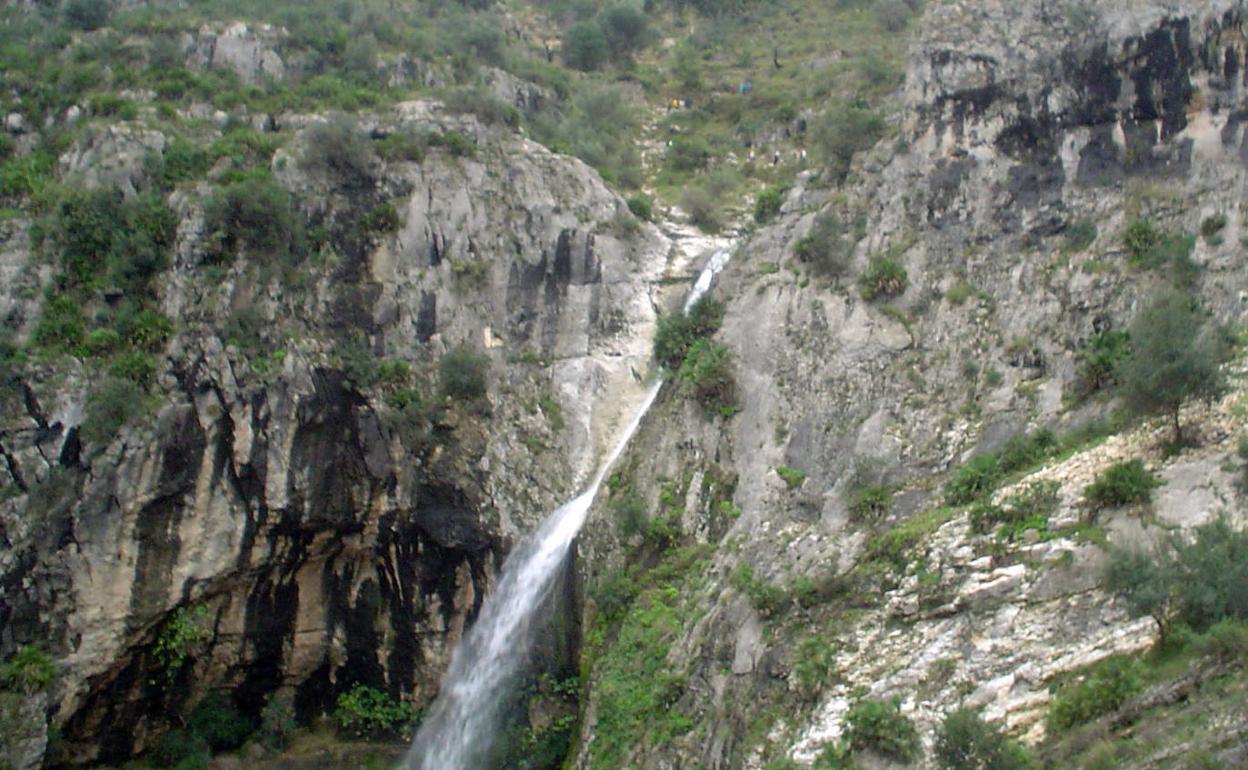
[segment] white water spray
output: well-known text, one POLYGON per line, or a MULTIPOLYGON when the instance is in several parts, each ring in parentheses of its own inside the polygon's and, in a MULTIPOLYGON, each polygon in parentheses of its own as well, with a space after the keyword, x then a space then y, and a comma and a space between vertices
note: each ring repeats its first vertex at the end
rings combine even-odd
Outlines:
MULTIPOLYGON (((442 687, 403 762, 404 770, 481 770, 494 750, 502 709, 522 663, 528 659, 533 616, 550 593, 560 567, 608 471, 627 446, 661 389, 662 380, 653 382, 626 428, 584 492, 552 513, 531 536, 515 548, 504 565, 496 590, 484 601, 476 621, 456 649, 442 687)), ((716 251, 701 271, 684 304, 685 312, 708 291, 714 278, 729 262, 730 253, 727 248, 716 251)))

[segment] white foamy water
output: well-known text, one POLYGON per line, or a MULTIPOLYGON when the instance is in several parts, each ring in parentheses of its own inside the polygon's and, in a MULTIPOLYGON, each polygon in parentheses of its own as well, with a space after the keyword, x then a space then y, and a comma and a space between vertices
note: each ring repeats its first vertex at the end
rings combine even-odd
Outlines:
MULTIPOLYGON (((497 587, 484 602, 477 619, 454 652, 441 691, 424 720, 401 766, 407 770, 482 770, 496 748, 496 739, 502 728, 502 712, 520 669, 529 656, 535 614, 549 595, 566 556, 609 469, 625 449, 664 384, 661 379, 652 384, 634 414, 584 492, 555 510, 529 537, 513 550, 503 567, 497 587)), ((715 251, 701 271, 686 300, 685 312, 708 291, 714 278, 727 264, 731 254, 726 248, 715 251)))

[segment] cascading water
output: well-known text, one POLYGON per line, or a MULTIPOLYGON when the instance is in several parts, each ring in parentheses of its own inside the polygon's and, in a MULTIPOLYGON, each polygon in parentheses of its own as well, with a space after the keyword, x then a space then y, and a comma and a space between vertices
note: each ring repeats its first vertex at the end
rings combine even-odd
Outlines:
MULTIPOLYGON (((532 618, 552 589, 560 567, 610 467, 622 453, 661 389, 662 381, 653 382, 623 433, 582 494, 555 510, 530 537, 515 548, 504 565, 495 591, 485 600, 476 621, 455 650, 444 683, 403 762, 404 770, 481 770, 492 753, 507 696, 524 661, 528 659, 532 618)), ((691 289, 684 306, 685 312, 708 291, 715 276, 727 265, 731 253, 724 247, 710 257, 691 289)))

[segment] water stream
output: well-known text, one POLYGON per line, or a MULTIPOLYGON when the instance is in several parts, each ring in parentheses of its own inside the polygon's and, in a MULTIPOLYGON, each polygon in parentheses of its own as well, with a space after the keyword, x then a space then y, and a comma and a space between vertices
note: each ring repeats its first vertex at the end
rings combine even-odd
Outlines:
MULTIPOLYGON (((609 469, 624 450, 662 388, 662 379, 652 383, 626 427, 584 491, 549 515, 535 531, 512 551, 503 567, 495 591, 485 599, 477 619, 453 653, 451 663, 441 689, 401 765, 404 770, 482 770, 495 748, 495 740, 501 731, 502 712, 523 663, 528 659, 535 616, 552 589, 565 558, 609 469)), ((691 289, 684 305, 685 312, 708 291, 715 276, 730 260, 729 248, 720 248, 708 259, 691 289)))

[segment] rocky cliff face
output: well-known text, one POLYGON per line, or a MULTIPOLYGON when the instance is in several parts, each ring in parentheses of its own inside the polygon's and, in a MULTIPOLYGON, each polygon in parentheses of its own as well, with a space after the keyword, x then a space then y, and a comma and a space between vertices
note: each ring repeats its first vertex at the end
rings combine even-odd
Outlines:
MULTIPOLYGON (((610 741, 622 717, 618 648, 602 644, 576 767, 753 768, 776 756, 811 763, 823 744, 842 734, 844 713, 853 697, 894 698, 928 732, 944 711, 968 703, 1035 741, 1054 677, 1118 650, 1144 647, 1153 633, 1098 589, 1103 550, 1072 536, 1000 548, 969 530, 965 511, 942 507, 939 473, 1036 425, 1066 430, 1108 411, 1104 402, 1079 407, 1072 395, 1080 348, 1097 332, 1124 327, 1145 297, 1172 277, 1128 265, 1121 234, 1142 218, 1171 233, 1194 234, 1211 217, 1225 222, 1221 236, 1196 240, 1190 259, 1195 290, 1220 321, 1242 320, 1248 280, 1240 242, 1244 185, 1245 6, 1229 0, 1210 3, 938 3, 927 11, 910 59, 898 134, 859 158, 846 183, 835 192, 802 183, 788 193, 780 221, 751 235, 717 289, 728 305, 721 337, 738 355, 739 414, 709 422, 692 406, 671 398, 657 407, 620 473, 656 512, 676 513, 686 534, 706 545, 692 568, 654 578, 680 598, 643 592, 637 623, 665 613, 649 630, 672 678, 663 709, 682 716, 678 724, 636 713, 635 741, 623 749, 610 741), (805 280, 793 245, 831 215, 850 254, 842 278, 805 280), (901 264, 909 277, 898 296, 866 301, 857 280, 883 257, 901 264), (899 489, 883 522, 851 520, 852 491, 882 481, 899 489), (818 683, 803 681, 801 641, 828 640, 818 683)), ((1164 460, 1157 433, 1135 438, 1130 450, 1154 463, 1172 486, 1156 506, 1157 517, 1182 529, 1221 513, 1242 518, 1244 509, 1220 467, 1231 462, 1232 418, 1224 411, 1204 422, 1201 450, 1164 460)), ((608 503, 582 546, 591 609, 615 598, 616 566, 654 563, 652 545, 611 535, 608 503)), ((1112 453, 1080 457, 1082 470, 1054 469, 1062 503, 1051 526, 1079 520, 1079 490, 1112 453)), ((1140 537, 1137 517, 1121 513, 1106 523, 1112 543, 1140 537)), ((1236 757, 1243 733, 1233 731, 1219 750, 1236 757)))
MULTIPOLYGON (((0 426, 0 542, 0 649, 38 642, 52 652, 60 673, 45 711, 73 761, 119 761, 148 745, 169 714, 213 688, 228 688, 255 711, 272 695, 290 696, 304 716, 319 713, 353 682, 364 682, 418 704, 432 698, 454 642, 481 602, 510 543, 582 481, 647 365, 655 296, 671 243, 650 225, 640 226, 591 170, 511 133, 445 112, 437 102, 413 102, 363 121, 363 131, 457 134, 476 145, 470 154, 432 147, 421 161, 371 161, 351 185, 307 160, 308 132, 324 117, 282 115, 280 128, 290 140, 273 158, 271 170, 326 245, 301 265, 281 267, 246 258, 221 264, 206 256, 205 185, 180 189, 170 198, 178 222, 170 269, 156 279, 159 307, 179 323, 158 356, 156 396, 145 414, 99 440, 80 432, 88 391, 101 374, 87 361, 53 354, 30 361, 6 393, 0 426), (488 357, 487 396, 477 400, 439 396, 439 357, 461 347, 488 357), (398 215, 392 226, 365 231, 358 223, 384 205, 398 215), (395 390, 420 393, 420 408, 394 400, 395 390)), ((116 123, 61 158, 67 174, 81 168, 88 187, 144 189, 144 158, 167 149, 166 136, 116 123), (113 159, 109 174, 93 157, 113 159)), ((6 220, 2 265, 5 321, 26 337, 39 319, 39 290, 55 269, 30 243, 24 221, 6 220)))

